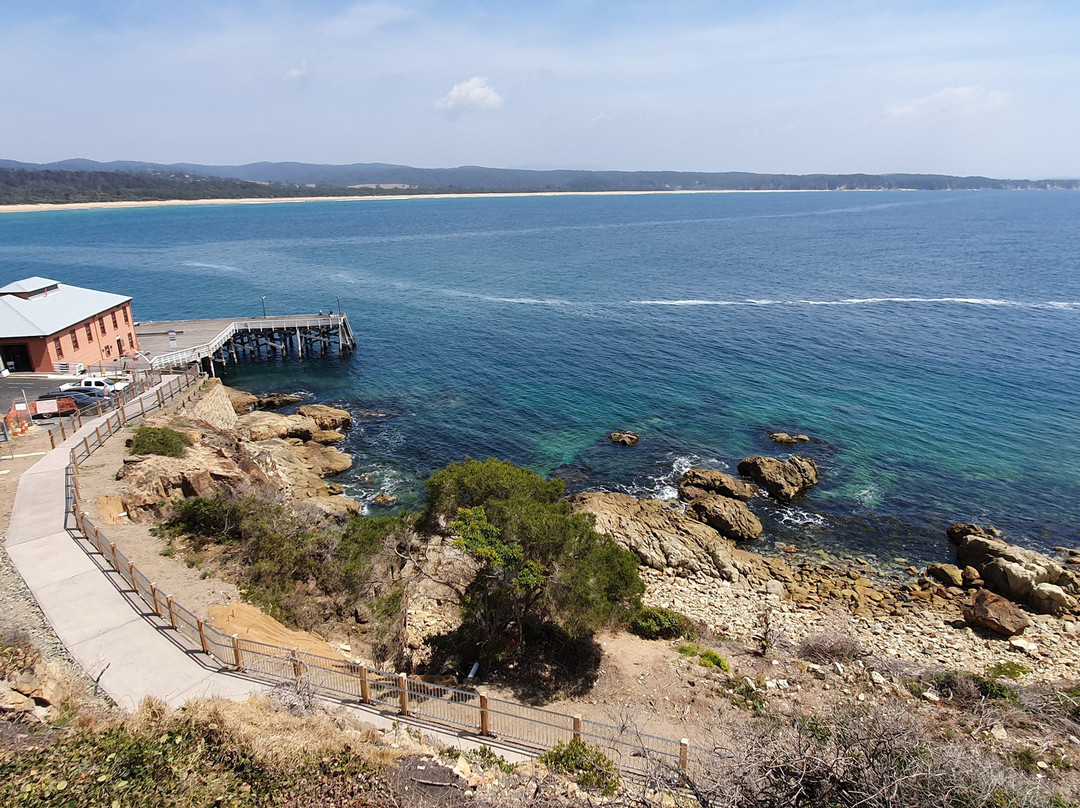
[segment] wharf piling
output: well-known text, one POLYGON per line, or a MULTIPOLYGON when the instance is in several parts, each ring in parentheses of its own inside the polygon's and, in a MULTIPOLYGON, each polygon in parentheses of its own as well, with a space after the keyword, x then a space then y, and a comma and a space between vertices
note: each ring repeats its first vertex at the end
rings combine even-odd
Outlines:
POLYGON ((154 369, 181 367, 198 362, 209 375, 214 375, 213 363, 228 364, 248 360, 302 359, 345 354, 356 349, 356 340, 346 314, 340 313, 328 315, 297 315, 240 319, 215 319, 143 322, 137 324, 136 331, 139 343, 154 369))

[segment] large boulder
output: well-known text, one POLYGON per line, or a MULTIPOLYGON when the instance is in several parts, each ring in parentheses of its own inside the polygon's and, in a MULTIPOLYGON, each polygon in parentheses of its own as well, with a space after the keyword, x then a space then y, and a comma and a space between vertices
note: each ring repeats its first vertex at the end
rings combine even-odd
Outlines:
POLYGON ((969 623, 982 626, 1004 636, 1013 636, 1022 632, 1031 623, 1026 615, 1010 601, 984 588, 978 592, 971 605, 963 607, 964 618, 969 623))
POLYGON ((294 438, 307 441, 322 428, 315 419, 298 414, 288 416, 270 412, 256 411, 238 417, 236 425, 237 433, 242 437, 255 442, 273 439, 294 438))
POLYGON ((257 404, 259 400, 258 397, 250 393, 232 389, 228 389, 227 393, 229 397, 231 405, 237 415, 242 415, 252 410, 257 404))
POLYGON ((652 499, 639 499, 620 493, 589 492, 571 496, 569 501, 574 512, 594 515, 597 532, 609 535, 621 546, 637 555, 643 564, 657 570, 673 569, 683 575, 702 574, 734 581, 739 579, 739 572, 732 558, 732 546, 713 529, 685 513, 678 502, 652 499))
POLYGON ((725 537, 735 540, 753 540, 761 537, 763 530, 762 523, 743 501, 723 496, 712 495, 695 498, 689 508, 697 517, 725 537))
POLYGON ((275 392, 267 395, 256 400, 256 406, 260 409, 277 409, 292 404, 301 402, 303 398, 302 396, 286 394, 275 392))
POLYGON ((786 460, 771 457, 755 456, 749 457, 738 463, 738 471, 741 476, 747 477, 767 491, 770 496, 782 503, 788 503, 801 496, 811 487, 818 482, 819 476, 817 465, 812 459, 804 456, 795 455, 786 460))
POLYGON ((691 468, 681 476, 679 483, 679 496, 685 501, 691 501, 701 496, 702 492, 745 501, 749 500, 756 493, 754 487, 731 475, 719 470, 703 468, 691 468))
POLYGON ((341 409, 319 404, 305 405, 298 408, 297 414, 313 419, 321 430, 337 430, 351 425, 352 416, 348 411, 341 409))
POLYGON ((947 530, 948 539, 956 546, 958 564, 971 567, 978 572, 988 588, 1012 601, 1026 605, 1039 612, 1056 614, 1077 611, 1080 598, 1080 580, 1077 575, 1049 556, 1008 543, 993 528, 982 528, 975 525, 955 524, 947 530))

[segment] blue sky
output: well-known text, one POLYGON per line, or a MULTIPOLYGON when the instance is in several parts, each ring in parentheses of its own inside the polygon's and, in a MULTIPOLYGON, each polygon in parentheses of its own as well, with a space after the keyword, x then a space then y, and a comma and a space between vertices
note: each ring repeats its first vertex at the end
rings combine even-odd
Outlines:
POLYGON ((0 157, 37 162, 75 157, 225 164, 272 160, 330 163, 385 162, 417 165, 793 172, 930 172, 1030 178, 1080 176, 1080 5, 1073 2, 871 2, 867 0, 703 2, 424 2, 129 0, 5 0, 0 6, 0 157))

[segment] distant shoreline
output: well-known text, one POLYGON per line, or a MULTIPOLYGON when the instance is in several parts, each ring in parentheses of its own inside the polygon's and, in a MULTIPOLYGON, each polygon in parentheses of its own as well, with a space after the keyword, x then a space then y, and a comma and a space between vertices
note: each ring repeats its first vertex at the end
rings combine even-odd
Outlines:
MULTIPOLYGON (((19 213, 37 211, 86 210, 172 206, 293 203, 301 202, 433 199, 580 196, 678 195, 706 194, 776 194, 799 193, 832 193, 836 190, 812 189, 730 189, 698 190, 687 189, 683 190, 563 191, 468 193, 454 194, 448 193, 345 196, 258 198, 176 200, 115 201, 101 202, 53 203, 31 203, 7 205, 0 205, 0 213, 19 213)), ((861 192, 902 191, 914 191, 919 189, 846 189, 861 192)))

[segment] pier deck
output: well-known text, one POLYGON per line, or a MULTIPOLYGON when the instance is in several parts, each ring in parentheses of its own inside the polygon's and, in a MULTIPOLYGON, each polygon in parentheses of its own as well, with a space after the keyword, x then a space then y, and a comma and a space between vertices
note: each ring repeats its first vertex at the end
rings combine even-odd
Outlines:
POLYGON ((206 319, 140 322, 136 326, 136 333, 142 352, 156 369, 179 367, 195 362, 210 365, 210 359, 220 362, 235 361, 246 358, 272 358, 318 356, 354 350, 356 342, 346 314, 323 314, 237 319, 206 319), (175 334, 175 347, 171 344, 170 331, 175 334))

